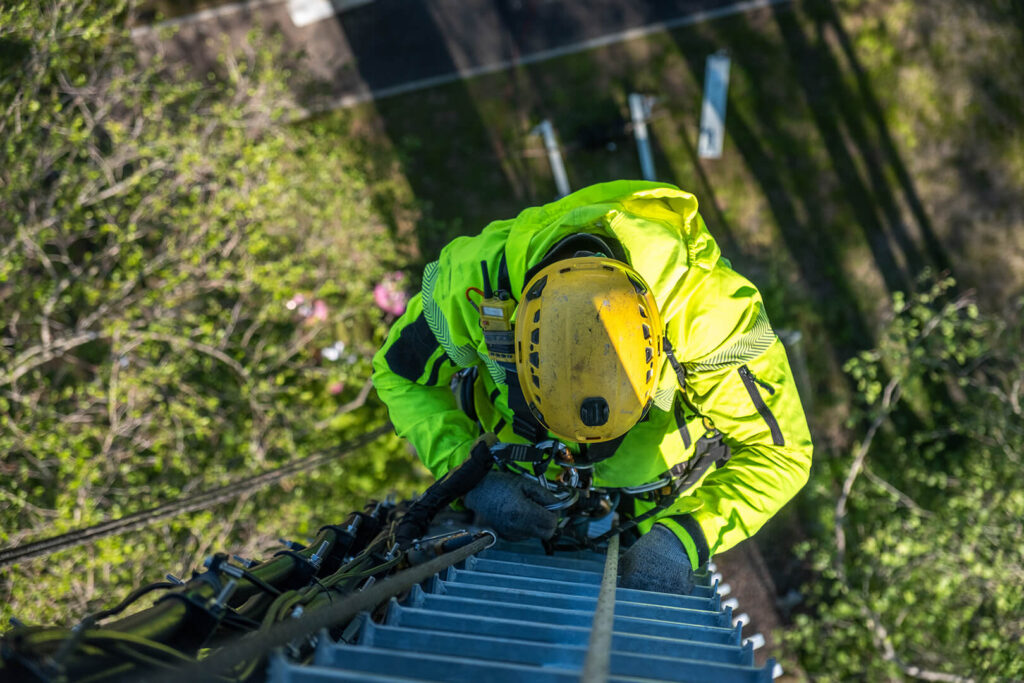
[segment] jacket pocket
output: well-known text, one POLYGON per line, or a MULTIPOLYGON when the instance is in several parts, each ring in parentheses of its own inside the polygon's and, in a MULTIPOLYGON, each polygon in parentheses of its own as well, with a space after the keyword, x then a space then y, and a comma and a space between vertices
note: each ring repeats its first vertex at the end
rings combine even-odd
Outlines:
POLYGON ((773 443, 778 446, 784 446, 785 442, 777 420, 762 398, 759 388, 760 386, 771 395, 776 391, 772 386, 757 379, 745 364, 738 369, 741 379, 757 411, 768 426, 772 437, 773 443))

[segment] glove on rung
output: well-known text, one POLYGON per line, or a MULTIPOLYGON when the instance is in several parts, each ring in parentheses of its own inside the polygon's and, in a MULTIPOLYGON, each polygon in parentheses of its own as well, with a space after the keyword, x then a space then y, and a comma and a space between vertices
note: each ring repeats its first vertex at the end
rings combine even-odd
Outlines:
POLYGON ((556 529, 559 517, 555 512, 547 510, 544 506, 558 502, 558 498, 540 484, 521 476, 499 471, 491 471, 477 486, 464 497, 465 505, 476 513, 476 523, 491 528, 503 538, 514 541, 529 538, 551 539, 556 529))
POLYGON ((655 524, 650 531, 639 539, 620 559, 619 565, 620 579, 618 584, 620 587, 668 593, 689 594, 694 586, 690 559, 682 543, 671 530, 660 524, 655 524))

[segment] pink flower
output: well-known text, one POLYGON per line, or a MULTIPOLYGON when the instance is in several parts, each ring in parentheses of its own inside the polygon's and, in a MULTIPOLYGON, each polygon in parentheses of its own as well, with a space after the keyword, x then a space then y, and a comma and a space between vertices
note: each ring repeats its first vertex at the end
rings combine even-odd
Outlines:
POLYGON ((328 387, 328 392, 332 395, 337 396, 344 390, 345 386, 343 382, 338 381, 331 383, 328 387))
POLYGON ((375 286, 373 293, 375 303, 385 312, 395 316, 400 316, 405 312, 409 297, 403 287, 405 279, 404 273, 398 272, 393 272, 386 275, 380 283, 375 286))
POLYGON ((323 300, 318 299, 313 303, 312 311, 309 317, 310 321, 326 321, 328 316, 328 308, 326 304, 323 300))

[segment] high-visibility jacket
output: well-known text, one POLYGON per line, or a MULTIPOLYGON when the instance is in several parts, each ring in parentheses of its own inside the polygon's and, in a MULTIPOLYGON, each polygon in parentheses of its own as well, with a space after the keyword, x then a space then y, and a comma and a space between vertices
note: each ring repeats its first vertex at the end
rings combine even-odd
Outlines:
POLYGON ((711 420, 731 449, 731 458, 712 468, 665 511, 639 527, 645 533, 656 520, 671 528, 684 543, 693 566, 751 536, 800 489, 807 480, 812 454, 811 438, 785 351, 772 329, 757 288, 731 268, 700 217, 696 197, 671 185, 644 181, 617 181, 590 186, 544 206, 526 209, 514 219, 491 222, 478 236, 455 238, 425 270, 421 292, 413 298, 374 359, 374 382, 399 435, 409 440, 424 463, 438 478, 465 460, 481 429, 495 432, 501 441, 524 442, 513 430, 504 370, 489 358, 470 287, 482 288, 481 260, 488 261, 491 286, 497 290, 500 264, 504 255, 511 294, 518 300, 528 269, 540 261, 554 244, 570 234, 588 233, 617 241, 655 295, 667 337, 686 372, 684 389, 669 362, 663 363, 652 410, 628 433, 611 458, 594 466, 595 484, 610 487, 640 486, 691 459, 711 420), (475 365, 481 370, 473 392, 479 425, 458 408, 448 383, 458 370, 475 365))

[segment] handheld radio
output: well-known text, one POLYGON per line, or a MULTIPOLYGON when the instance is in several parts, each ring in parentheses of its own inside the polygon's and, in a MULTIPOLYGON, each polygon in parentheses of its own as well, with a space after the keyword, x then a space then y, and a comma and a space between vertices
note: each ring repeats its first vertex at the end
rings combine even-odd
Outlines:
POLYGON ((514 328, 512 318, 517 304, 507 291, 500 289, 495 292, 491 286, 487 262, 481 261, 483 280, 483 298, 479 306, 480 325, 483 331, 486 347, 491 358, 506 370, 515 371, 514 328))

